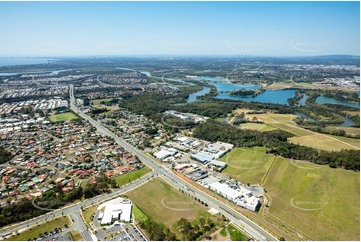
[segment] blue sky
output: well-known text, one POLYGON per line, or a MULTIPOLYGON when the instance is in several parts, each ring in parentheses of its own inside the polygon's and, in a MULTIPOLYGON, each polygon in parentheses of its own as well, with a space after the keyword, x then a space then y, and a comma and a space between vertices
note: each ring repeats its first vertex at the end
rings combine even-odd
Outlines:
POLYGON ((155 55, 162 54, 185 55, 245 55, 272 56, 292 56, 342 54, 360 55, 360 2, 354 2, 0 2, 0 56, 58 56, 111 55, 155 55))

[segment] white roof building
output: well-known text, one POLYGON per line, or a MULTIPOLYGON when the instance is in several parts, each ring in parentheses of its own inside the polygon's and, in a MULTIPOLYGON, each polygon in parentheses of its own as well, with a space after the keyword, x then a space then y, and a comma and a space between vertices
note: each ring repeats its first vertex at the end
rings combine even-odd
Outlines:
POLYGON ((158 159, 162 161, 168 157, 171 156, 173 156, 179 152, 175 149, 171 148, 162 148, 160 151, 154 154, 156 157, 158 159))
POLYGON ((102 225, 114 223, 112 222, 116 221, 129 222, 131 221, 132 213, 132 204, 131 200, 123 200, 123 198, 117 198, 115 199, 107 202, 98 208, 98 210, 103 208, 104 206, 104 212, 100 213, 99 217, 97 218, 102 221, 100 222, 102 225))
POLYGON ((209 188, 220 194, 240 206, 252 211, 256 211, 260 203, 258 198, 255 197, 249 190, 242 187, 238 189, 235 189, 230 187, 226 184, 218 182, 214 182, 210 184, 209 183, 209 188))

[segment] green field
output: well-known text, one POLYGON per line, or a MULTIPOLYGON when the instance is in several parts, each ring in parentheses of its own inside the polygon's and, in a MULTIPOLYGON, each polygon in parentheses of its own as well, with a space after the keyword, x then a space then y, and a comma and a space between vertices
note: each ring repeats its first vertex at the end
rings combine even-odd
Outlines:
POLYGON ((92 206, 87 208, 82 212, 83 214, 84 219, 88 222, 86 223, 90 223, 91 221, 91 215, 95 213, 96 213, 96 212, 98 205, 94 205, 92 206))
POLYGON ((63 216, 53 220, 40 224, 37 225, 28 229, 28 230, 22 232, 18 235, 17 235, 6 240, 13 241, 26 241, 30 239, 37 238, 41 235, 42 235, 46 232, 50 232, 55 230, 55 228, 64 228, 65 223, 69 227, 70 223, 69 217, 65 216, 63 216))
POLYGON ((112 100, 113 99, 93 99, 95 100, 90 100, 90 104, 93 105, 100 105, 100 103, 101 101, 108 102, 112 100))
POLYGON ((253 147, 252 149, 246 148, 234 148, 219 160, 227 162, 227 167, 221 172, 224 174, 245 184, 247 183, 254 184, 261 184, 261 183, 271 164, 275 157, 274 155, 266 154, 266 148, 260 147, 253 147))
POLYGON ((79 231, 76 231, 74 230, 69 232, 71 237, 73 241, 84 241, 84 240, 82 236, 79 231))
POLYGON ((50 116, 49 117, 52 122, 66 121, 75 120, 73 119, 78 119, 78 117, 74 114, 70 112, 66 112, 66 113, 59 114, 50 116))
POLYGON ((359 140, 342 137, 336 136, 327 135, 319 134, 315 133, 317 134, 312 134, 307 136, 297 137, 293 137, 289 138, 290 141, 294 143, 312 147, 319 149, 333 151, 331 150, 352 149, 356 149, 360 147, 360 143, 359 140), (345 142, 347 143, 342 143, 345 142))
MULTIPOLYGON (((288 138, 290 139, 288 140, 294 143, 319 149, 333 151, 331 150, 352 149, 359 149, 360 145, 360 140, 345 137, 329 135, 321 134, 304 129, 294 124, 292 120, 298 116, 290 114, 277 114, 270 112, 261 114, 246 114, 251 119, 256 116, 258 120, 264 121, 264 125, 267 125, 272 128, 277 128, 286 131, 295 135, 295 137, 288 138)), ((360 129, 358 128, 346 127, 345 131, 349 133, 356 134, 360 129)), ((263 131, 261 126, 255 126, 255 124, 245 124, 240 125, 246 127, 248 125, 250 129, 257 129, 263 131)), ((248 112, 253 111, 246 109, 238 109, 234 111, 235 113, 248 112)))
POLYGON ((293 134, 297 136, 305 136, 313 134, 313 133, 305 129, 299 128, 295 126, 293 126, 283 123, 279 123, 275 124, 270 125, 272 126, 282 130, 286 131, 293 134))
POLYGON ((328 167, 300 161, 291 161, 281 157, 277 157, 268 174, 265 182, 263 186, 271 197, 270 214, 280 219, 286 223, 298 229, 305 236, 313 240, 355 240, 359 241, 360 237, 360 174, 358 173, 341 169, 332 169, 328 167))
POLYGON ((267 131, 277 129, 266 124, 254 123, 244 123, 240 125, 241 128, 254 130, 263 131, 267 131))
POLYGON ((243 234, 237 229, 232 225, 228 225, 227 227, 228 233, 229 231, 231 241, 248 241, 249 238, 243 234))
POLYGON ((313 84, 308 82, 298 82, 299 85, 306 86, 313 86, 313 84))
POLYGON ((147 174, 147 173, 151 172, 151 169, 149 167, 145 166, 145 167, 139 170, 135 170, 129 173, 124 174, 116 177, 114 178, 118 186, 122 186, 139 178, 147 174))
POLYGON ((185 218, 192 221, 200 217, 207 219, 210 218, 215 221, 217 217, 207 212, 208 208, 197 201, 174 188, 166 182, 158 178, 150 181, 134 190, 127 193, 127 195, 141 210, 146 216, 151 218, 156 222, 162 224, 168 228, 180 238, 181 234, 176 227, 176 222, 180 220, 180 218, 185 218))
POLYGON ((136 220, 143 221, 147 220, 147 217, 134 203, 132 207, 132 212, 136 220))
POLYGON ((332 131, 339 130, 343 130, 347 133, 345 134, 352 135, 359 135, 360 133, 360 128, 350 127, 339 127, 333 126, 329 126, 327 127, 326 128, 326 129, 332 131))

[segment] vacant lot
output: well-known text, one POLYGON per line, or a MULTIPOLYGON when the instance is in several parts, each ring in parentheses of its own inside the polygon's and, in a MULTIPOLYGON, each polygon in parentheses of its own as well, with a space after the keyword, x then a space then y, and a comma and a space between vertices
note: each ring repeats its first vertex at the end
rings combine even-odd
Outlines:
POLYGON ((247 148, 235 148, 219 160, 227 162, 227 167, 221 172, 224 174, 245 184, 247 183, 254 184, 261 184, 261 183, 271 164, 275 157, 274 155, 270 155, 266 154, 266 148, 260 147, 255 147, 251 149, 247 148))
POLYGON ((44 234, 45 232, 49 232, 53 231, 57 228, 64 228, 66 224, 68 227, 70 224, 70 220, 68 216, 63 216, 58 218, 57 218, 41 224, 39 224, 17 235, 6 240, 15 241, 28 241, 26 240, 37 238, 44 234))
POLYGON ((359 240, 360 236, 360 177, 358 173, 341 169, 334 169, 324 166, 319 166, 311 163, 299 161, 291 161, 288 159, 277 157, 270 170, 264 185, 268 194, 272 197, 270 209, 270 213, 280 219, 298 229, 305 235, 314 240, 359 240))
POLYGON ((143 221, 147 220, 147 217, 134 203, 132 207, 132 212, 136 220, 143 221))
POLYGON ((311 135, 299 137, 294 137, 288 138, 291 142, 320 149, 327 150, 332 151, 330 150, 352 149, 357 149, 360 145, 360 144, 359 140, 354 139, 350 139, 342 137, 324 135, 320 134, 313 134, 311 135), (336 139, 332 139, 332 137, 334 138, 336 139))
MULTIPOLYGON (((262 114, 251 114, 247 115, 251 120, 254 116, 259 120, 263 120, 264 124, 269 126, 267 127, 263 127, 258 124, 247 123, 240 126, 245 127, 249 126, 249 129, 256 129, 261 131, 265 131, 268 129, 277 128, 286 131, 295 135, 295 137, 290 138, 289 141, 306 146, 313 147, 318 149, 329 150, 354 149, 359 149, 360 145, 360 140, 354 139, 344 137, 320 134, 304 129, 296 125, 291 121, 298 116, 290 114, 277 114, 269 112, 262 114)), ((353 133, 357 133, 359 130, 359 128, 352 128, 350 127, 345 129, 346 132, 353 133)), ((246 109, 238 109, 234 111, 237 113, 251 111, 246 109)))
POLYGON ((52 122, 66 121, 75 120, 73 119, 78 119, 78 117, 72 113, 71 112, 68 112, 60 114, 49 116, 49 117, 52 122))
POLYGON ((93 205, 93 206, 86 208, 84 212, 83 210, 83 216, 88 223, 89 223, 93 220, 91 220, 91 215, 95 214, 97 209, 98 205, 93 205))
POLYGON ((254 130, 263 131, 267 131, 277 129, 266 124, 254 123, 244 123, 240 125, 241 128, 254 130))
POLYGON ((109 102, 113 99, 93 99, 95 100, 91 100, 90 103, 92 105, 99 105, 102 101, 106 103, 107 102, 109 102))
POLYGON ((270 125, 272 126, 279 129, 286 131, 293 134, 297 136, 305 136, 313 134, 313 132, 307 130, 302 128, 300 128, 296 126, 284 123, 278 123, 270 125))
POLYGON ((343 130, 347 133, 345 134, 352 135, 359 135, 360 133, 360 128, 350 127, 341 127, 329 126, 325 128, 328 130, 333 130, 331 131, 338 130, 343 130))
POLYGON ((79 231, 74 231, 76 230, 72 231, 71 230, 70 235, 74 242, 75 241, 84 241, 84 240, 82 236, 79 231))
POLYGON ((182 217, 187 219, 190 221, 194 220, 199 217, 204 217, 205 219, 215 217, 206 211, 210 208, 208 208, 197 201, 177 190, 161 179, 153 179, 140 187, 127 193, 127 195, 139 208, 146 216, 151 218, 156 222, 163 224, 179 237, 181 237, 179 232, 176 228, 175 223, 182 217))
POLYGON ((138 179, 139 178, 145 175, 151 171, 151 169, 147 166, 139 170, 132 171, 132 172, 121 175, 114 178, 118 186, 122 186, 128 183, 138 179))

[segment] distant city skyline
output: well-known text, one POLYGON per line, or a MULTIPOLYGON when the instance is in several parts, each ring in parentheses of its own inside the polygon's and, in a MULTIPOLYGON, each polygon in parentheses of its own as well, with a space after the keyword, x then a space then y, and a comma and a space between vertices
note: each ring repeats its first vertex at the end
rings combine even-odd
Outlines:
POLYGON ((2 34, 0 41, 0 56, 60 56, 84 56, 161 55, 242 55, 265 56, 305 56, 336 55, 360 55, 360 2, 353 2, 0 2, 0 30, 2 34))

